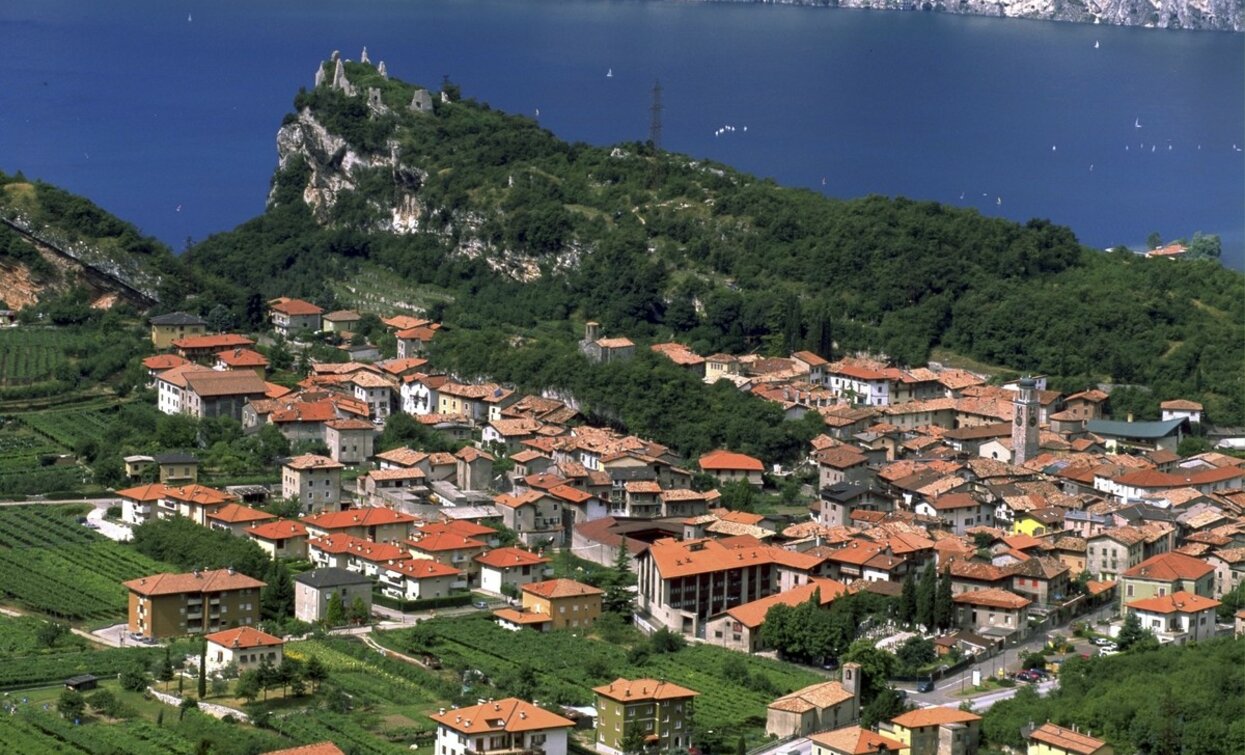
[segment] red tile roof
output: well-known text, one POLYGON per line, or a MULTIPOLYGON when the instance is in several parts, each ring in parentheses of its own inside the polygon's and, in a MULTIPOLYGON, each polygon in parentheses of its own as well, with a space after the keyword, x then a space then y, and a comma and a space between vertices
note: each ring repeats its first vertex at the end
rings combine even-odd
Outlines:
POLYGON ((809 736, 810 740, 838 755, 882 755, 886 753, 899 753, 909 749, 908 746, 899 741, 858 726, 853 726, 830 731, 816 733, 809 736))
POLYGON ((1036 741, 1041 742, 1063 751, 1077 755, 1094 755, 1109 746, 1106 742, 1072 730, 1047 722, 1030 733, 1029 738, 1036 741))
POLYGON ((699 696, 699 692, 662 680, 647 678, 630 680, 621 677, 610 683, 594 688, 593 691, 606 698, 621 702, 652 700, 656 701, 678 699, 685 699, 699 696))
POLYGON ((569 579, 559 578, 538 582, 531 583, 521 586, 522 591, 545 598, 550 599, 591 595, 604 595, 603 591, 595 587, 569 579))
POLYGON ((281 297, 270 303, 270 308, 274 311, 293 316, 305 316, 322 314, 324 310, 318 306, 305 300, 281 297))
POLYGON ((501 732, 520 732, 573 727, 575 722, 517 698, 507 698, 468 707, 447 710, 443 713, 430 714, 431 719, 451 730, 470 736, 501 732))
POLYGON ((227 648, 240 649, 246 649, 258 647, 281 646, 285 642, 280 638, 251 627, 244 626, 205 635, 204 640, 227 648))
POLYGON ((311 454, 303 454, 303 455, 291 458, 284 465, 284 466, 297 471, 317 469, 343 469, 344 465, 327 457, 311 454))
POLYGON ((1020 609, 1030 605, 1033 601, 1006 590, 994 588, 988 588, 980 590, 966 592, 952 598, 954 602, 970 605, 976 605, 1013 610, 1020 609))
POLYGON ((481 554, 475 557, 475 561, 487 566, 498 568, 509 568, 519 566, 530 566, 549 563, 550 559, 538 555, 532 552, 512 547, 501 547, 481 554))
POLYGON ((1203 560, 1182 554, 1173 552, 1160 554, 1145 560, 1124 572, 1122 576, 1126 578, 1136 578, 1170 582, 1178 580, 1197 580, 1213 572, 1214 568, 1203 560))
POLYGON ((1128 608, 1154 613, 1168 614, 1173 613, 1195 613, 1216 608, 1221 605, 1220 601, 1190 593, 1186 591, 1179 591, 1170 595, 1153 597, 1134 601, 1127 603, 1128 608))
MULTIPOLYGON (((303 524, 324 530, 332 530, 400 524, 410 524, 417 521, 416 517, 381 507, 363 507, 335 512, 327 512, 303 518, 303 524)), ((404 473, 408 470, 391 470, 404 473)))
POLYGON ((724 450, 716 450, 700 457, 699 464, 702 470, 716 470, 733 471, 737 470, 762 472, 764 468, 763 462, 753 457, 724 450))
POLYGON ((135 593, 146 596, 192 593, 221 592, 244 589, 254 589, 264 587, 265 583, 229 569, 219 569, 190 573, 161 573, 123 582, 123 586, 135 593))
POLYGON ((156 501, 164 496, 166 489, 165 485, 161 483, 152 483, 149 484, 117 491, 117 495, 121 497, 140 502, 145 502, 156 501))
POLYGON ((238 503, 229 503, 206 515, 208 519, 228 523, 259 522, 278 519, 275 515, 238 503))
POLYGON ((398 573, 413 579, 437 578, 455 576, 461 574, 460 570, 428 558, 412 558, 385 565, 384 569, 398 573))
POLYGON ((253 339, 237 334, 217 334, 213 335, 197 335, 175 340, 171 343, 174 347, 183 350, 221 350, 242 347, 252 347, 255 343, 253 339))
POLYGON ((300 521, 284 519, 274 521, 248 528, 245 533, 254 537, 266 540, 277 540, 307 536, 306 526, 300 521))

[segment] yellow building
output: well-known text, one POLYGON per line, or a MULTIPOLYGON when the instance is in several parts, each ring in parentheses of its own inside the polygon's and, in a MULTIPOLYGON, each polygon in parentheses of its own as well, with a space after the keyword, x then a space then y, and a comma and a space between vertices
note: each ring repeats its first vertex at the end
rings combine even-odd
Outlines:
POLYGON ((215 632, 235 627, 258 625, 260 618, 260 591, 266 583, 228 569, 179 574, 161 573, 121 583, 129 592, 129 631, 154 639, 215 632))
POLYGON ((173 341, 190 336, 205 335, 207 328, 206 321, 198 317, 182 312, 175 312, 150 318, 152 344, 157 349, 165 349, 170 347, 173 341))
POLYGON ((1027 755, 1114 755, 1113 747, 1109 744, 1072 728, 1062 727, 1048 722, 1028 733, 1027 755))
POLYGON ((882 730, 909 748, 907 755, 974 755, 978 750, 980 740, 981 716, 954 708, 934 707, 913 710, 891 719, 888 732, 884 723, 882 730))
POLYGON ((1061 509, 1051 508, 1042 508, 1016 514, 1012 529, 1013 533, 1038 537, 1063 530, 1063 513, 1061 509))
POLYGON ((568 579, 553 579, 522 585, 522 608, 525 613, 544 614, 552 619, 552 629, 561 629, 591 626, 602 612, 603 590, 568 579))

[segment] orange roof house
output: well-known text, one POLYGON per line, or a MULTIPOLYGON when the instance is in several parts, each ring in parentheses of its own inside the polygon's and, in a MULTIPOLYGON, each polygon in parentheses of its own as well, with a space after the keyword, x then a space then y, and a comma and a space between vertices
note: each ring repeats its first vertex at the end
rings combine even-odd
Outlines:
POLYGON ((902 742, 858 726, 852 726, 831 731, 812 734, 809 738, 815 746, 814 753, 825 753, 829 755, 886 755, 890 753, 901 753, 910 749, 902 742))
POLYGON ((1027 738, 1034 742, 1047 747, 1047 751, 1055 754, 1078 755, 1113 755, 1114 748, 1106 742, 1070 728, 1048 722, 1028 733, 1027 738))
POLYGON ((730 471, 761 472, 765 469, 763 463, 758 459, 744 454, 731 452, 724 450, 716 450, 700 457, 698 463, 702 470, 709 471, 730 471))
POLYGON ((471 738, 489 735, 516 734, 556 729, 569 729, 575 724, 570 720, 517 698, 506 698, 467 707, 447 710, 443 709, 429 717, 438 724, 438 741, 451 732, 471 738))

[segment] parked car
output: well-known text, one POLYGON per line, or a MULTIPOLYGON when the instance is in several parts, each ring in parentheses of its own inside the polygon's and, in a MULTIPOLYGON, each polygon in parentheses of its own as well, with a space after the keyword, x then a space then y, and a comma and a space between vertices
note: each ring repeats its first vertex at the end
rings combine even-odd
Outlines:
POLYGON ((823 662, 821 668, 825 670, 833 670, 838 668, 839 664, 838 659, 833 657, 827 657, 823 662))
POLYGON ((487 601, 480 599, 475 599, 472 604, 475 608, 482 610, 486 610, 490 607, 487 601))
POLYGON ((928 680, 928 679, 919 682, 917 686, 917 692, 922 693, 934 692, 935 687, 933 680, 928 680))
POLYGON ((1109 638, 1105 637, 1096 637, 1091 640, 1092 644, 1102 647, 1102 646, 1115 645, 1114 641, 1109 638))

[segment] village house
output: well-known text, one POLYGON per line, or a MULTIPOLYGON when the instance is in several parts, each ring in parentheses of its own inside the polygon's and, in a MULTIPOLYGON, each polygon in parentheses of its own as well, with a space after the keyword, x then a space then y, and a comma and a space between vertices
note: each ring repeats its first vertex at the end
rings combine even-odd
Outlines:
POLYGON ((1161 420, 1166 421, 1183 419, 1188 421, 1191 425, 1201 424, 1204 409, 1202 404, 1195 401, 1178 399, 1160 402, 1161 420))
POLYGON ((265 660, 274 668, 279 667, 283 660, 284 640, 249 626, 243 626, 205 635, 204 640, 206 644, 205 665, 207 674, 216 674, 231 667, 240 674, 260 667, 265 660))
POLYGON ((1112 453, 1123 453, 1129 450, 1150 451, 1161 449, 1175 451, 1183 437, 1189 421, 1183 418, 1175 418, 1164 421, 1132 421, 1131 414, 1127 421, 1109 420, 1087 420, 1085 427, 1088 432, 1102 438, 1108 451, 1112 453))
POLYGON ((476 423, 483 423, 495 418, 501 419, 501 410, 515 402, 518 397, 515 392, 492 383, 480 384, 463 384, 455 382, 445 382, 438 389, 438 402, 436 413, 444 415, 461 415, 476 423))
POLYGON ((702 378, 705 372, 705 359, 697 354, 685 345, 673 342, 654 344, 649 347, 652 351, 668 358, 675 364, 702 378))
POLYGON ((214 363, 216 355, 221 352, 238 348, 251 348, 256 344, 253 339, 237 334, 226 333, 210 335, 192 335, 176 339, 170 344, 182 358, 202 365, 214 363))
POLYGON ((447 375, 427 375, 418 373, 402 377, 399 391, 402 412, 412 415, 419 416, 438 413, 440 403, 439 390, 441 386, 450 381, 447 375))
POLYGON ((532 552, 512 547, 504 547, 486 551, 475 557, 474 561, 480 565, 480 589, 495 594, 505 594, 508 587, 516 591, 524 585, 544 580, 544 566, 551 560, 532 552))
POLYGON ((881 370, 855 364, 845 360, 825 366, 825 383, 837 396, 847 399, 851 404, 871 406, 886 406, 890 403, 890 388, 893 377, 898 377, 897 371, 881 370))
POLYGON ((361 600, 370 612, 372 601, 372 580, 362 574, 339 568, 319 568, 293 576, 295 591, 295 619, 310 623, 321 621, 326 617, 330 599, 335 594, 339 596, 344 607, 348 608, 354 605, 356 600, 361 600))
POLYGON ((662 680, 647 678, 632 680, 619 678, 608 684, 593 688, 598 714, 595 749, 607 755, 623 755, 629 735, 638 730, 646 744, 646 751, 656 753, 675 753, 692 749, 694 718, 693 703, 699 692, 662 680))
POLYGON ((327 420, 324 424, 323 437, 331 458, 342 464, 353 465, 363 463, 373 455, 376 429, 371 423, 361 419, 347 418, 327 420))
POLYGON ((873 473, 869 466, 869 457, 853 446, 847 444, 816 451, 811 455, 818 467, 818 487, 824 489, 842 483, 867 482, 873 478, 873 473))
POLYGON ((158 518, 163 519, 179 516, 187 518, 201 526, 208 526, 207 515, 223 506, 237 500, 233 495, 213 488, 195 484, 180 486, 166 485, 156 511, 158 518))
POLYGON ((187 365, 193 364, 179 355, 166 353, 147 357, 142 360, 142 365, 146 369, 148 377, 146 387, 155 389, 160 375, 169 370, 187 365))
POLYGON ((351 388, 353 397, 367 406, 370 418, 378 424, 383 424, 392 411, 392 396, 395 385, 390 379, 368 371, 361 370, 351 375, 346 384, 351 388))
POLYGON ((399 359, 412 358, 426 354, 431 341, 435 336, 439 325, 435 323, 425 323, 413 327, 401 329, 395 332, 396 346, 396 354, 399 359))
POLYGON ((1033 601, 1009 591, 995 588, 970 591, 954 596, 953 600, 957 613, 959 625, 977 633, 994 637, 1002 636, 1007 637, 1024 632, 1027 626, 1028 610, 1033 601))
POLYGON ((322 327, 325 332, 339 334, 347 334, 353 332, 358 325, 362 318, 361 314, 352 310, 338 310, 321 315, 322 327))
POLYGON ((434 752, 438 755, 513 755, 517 753, 542 753, 546 755, 568 755, 568 734, 575 722, 528 702, 512 697, 461 708, 442 709, 428 717, 438 724, 434 752))
POLYGON ((236 572, 232 568, 178 574, 162 573, 122 582, 129 592, 128 631, 152 639, 162 639, 190 634, 203 634, 240 626, 254 626, 260 621, 260 590, 266 583, 236 572))
POLYGON ((1087 570, 1098 580, 1113 580, 1121 573, 1141 563, 1144 559, 1146 534, 1135 527, 1116 527, 1087 538, 1087 570))
POLYGON ((414 516, 379 507, 363 507, 343 510, 326 512, 306 517, 301 520, 310 537, 326 537, 332 535, 345 535, 378 543, 400 543, 409 537, 413 524, 418 520, 414 516))
POLYGON ((245 534, 264 550, 270 558, 305 559, 307 555, 308 534, 305 525, 299 520, 280 519, 252 526, 245 530, 245 534))
POLYGON ((1171 595, 1182 591, 1199 596, 1210 598, 1215 595, 1214 567, 1203 560, 1175 552, 1170 552, 1151 557, 1120 574, 1120 588, 1119 592, 1121 607, 1132 604, 1136 600, 1159 596, 1171 595))
POLYGON ((276 516, 240 503, 232 502, 225 504, 207 512, 205 516, 206 524, 209 528, 227 532, 236 537, 244 536, 247 529, 265 522, 276 520, 276 516))
POLYGON ((453 454, 456 461, 455 485, 461 491, 479 491, 488 489, 493 486, 493 464, 495 459, 492 455, 473 446, 465 446, 453 454))
POLYGON ((304 513, 317 513, 323 511, 335 511, 339 509, 341 500, 341 472, 344 465, 327 457, 310 454, 305 454, 287 460, 282 467, 282 496, 287 500, 298 499, 304 513))
POLYGON ((148 321, 151 328, 151 341, 154 348, 158 350, 162 350, 170 347, 174 341, 191 336, 199 336, 205 334, 207 329, 207 322, 199 317, 181 311, 151 317, 148 321))
POLYGON ((475 558, 483 553, 490 546, 486 541, 452 531, 428 531, 422 528, 403 544, 413 559, 433 560, 457 570, 461 573, 455 587, 475 587, 479 585, 480 566, 475 558))
POLYGON ((603 590, 569 579, 560 578, 525 584, 520 589, 521 609, 505 608, 493 612, 502 627, 514 630, 524 627, 529 627, 541 631, 585 628, 591 626, 601 614, 603 590))
POLYGON ((390 564, 410 558, 409 553, 399 546, 388 543, 378 543, 346 535, 332 535, 325 537, 310 537, 308 541, 308 550, 309 560, 318 567, 344 568, 374 579, 379 577, 381 569, 390 564))
POLYGON ((909 748, 901 742, 873 731, 856 726, 851 726, 834 730, 816 733, 808 736, 812 743, 811 755, 886 755, 906 753, 909 748))
MULTIPOLYGON (((243 408, 248 402, 264 398, 268 390, 267 384, 253 372, 248 370, 224 371, 205 369, 181 373, 186 387, 181 390, 180 412, 197 418, 228 417, 241 422, 243 408)), ((157 382, 164 383, 163 376, 157 382)))
POLYGON ((1210 639, 1217 634, 1216 618, 1217 608, 1222 604, 1217 600, 1183 591, 1127 602, 1124 613, 1137 615, 1143 629, 1153 632, 1160 643, 1182 644, 1210 639))
POLYGON ((269 302, 269 314, 273 330, 284 338, 295 338, 302 335, 320 332, 322 308, 304 300, 280 297, 269 302))
POLYGON ((739 453, 718 449, 700 457, 698 464, 703 472, 715 478, 720 484, 739 481, 744 481, 758 488, 763 485, 762 474, 765 466, 759 459, 739 453))
POLYGON ((1206 561, 1215 570, 1214 585, 1214 597, 1221 598, 1237 589, 1245 578, 1245 547, 1220 548, 1206 556, 1206 561))
POLYGON ((941 521, 943 525, 958 535, 964 535, 970 528, 979 526, 994 527, 995 506, 982 500, 970 493, 946 493, 917 503, 914 508, 916 514, 931 517, 941 521))
POLYGON ((426 492, 427 476, 419 467, 406 469, 373 470, 356 478, 356 498, 362 506, 379 507, 398 505, 409 495, 426 492))
POLYGON ((844 663, 841 681, 831 681, 814 684, 778 698, 767 706, 766 734, 781 739, 807 736, 815 732, 830 730, 852 725, 858 722, 860 709, 860 664, 844 663))
POLYGON ((125 523, 133 525, 140 525, 151 519, 160 500, 165 495, 165 486, 160 483, 152 483, 146 485, 120 490, 115 494, 122 500, 122 519, 125 523))
POLYGON ((1094 738, 1073 728, 1062 727, 1048 722, 1025 733, 1028 742, 1027 755, 1114 755, 1114 748, 1105 741, 1094 738))
POLYGON ((907 755, 974 755, 978 752, 981 732, 982 717, 974 713, 948 707, 935 706, 909 711, 881 724, 880 730, 898 740, 908 747, 907 755))
POLYGON ((400 600, 420 600, 447 597, 461 584, 461 572, 457 569, 430 559, 417 559, 413 558, 384 564, 379 567, 378 584, 385 595, 400 600))
MULTIPOLYGON (((807 602, 817 594, 820 606, 827 607, 836 599, 848 593, 847 585, 833 579, 815 578, 808 583, 727 609, 724 613, 709 618, 705 624, 705 642, 748 653, 754 653, 764 649, 760 638, 760 630, 770 609, 779 604, 793 607, 807 602)), ((843 721, 844 725, 855 721, 843 721)))
POLYGON ((243 370, 250 371, 262 380, 265 376, 269 365, 268 359, 260 353, 250 349, 236 348, 232 350, 220 351, 212 368, 218 371, 243 370))
POLYGON ((493 500, 502 516, 503 524, 517 534, 520 542, 530 547, 549 541, 560 542, 564 535, 562 516, 562 502, 556 497, 537 490, 529 490, 523 493, 498 495, 493 500))

